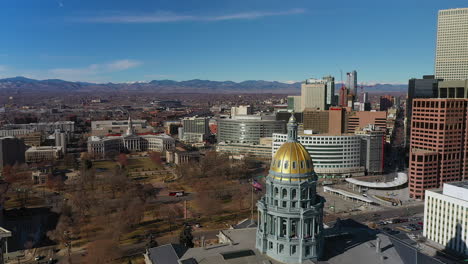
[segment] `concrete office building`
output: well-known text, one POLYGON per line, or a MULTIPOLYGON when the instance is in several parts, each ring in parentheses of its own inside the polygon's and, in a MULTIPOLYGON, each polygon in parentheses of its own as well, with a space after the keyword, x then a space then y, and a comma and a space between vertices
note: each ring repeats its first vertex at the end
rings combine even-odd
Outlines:
POLYGON ((443 183, 457 181, 464 179, 467 174, 468 134, 467 125, 467 99, 414 99, 411 129, 409 177, 409 185, 410 197, 418 199, 424 199, 424 191, 428 189, 439 188, 443 183))
POLYGON ((231 107, 231 116, 244 115, 251 115, 253 114, 253 110, 252 106, 248 105, 244 105, 246 106, 231 107))
POLYGON ((25 155, 26 147, 23 141, 19 139, 12 137, 0 137, 0 169, 7 165, 12 166, 16 164, 20 164, 25 162, 25 155))
POLYGON ((317 176, 314 171, 313 160, 304 146, 298 140, 297 124, 293 115, 288 124, 287 138, 273 157, 269 173, 266 179, 266 194, 257 203, 259 221, 256 238, 256 248, 262 253, 277 261, 284 263, 301 263, 308 260, 317 260, 322 256, 324 249, 323 207, 326 200, 316 194, 317 176))
POLYGON ((439 98, 468 98, 468 79, 466 80, 458 80, 444 81, 440 81, 438 84, 438 90, 439 98))
POLYGON ((373 124, 377 127, 386 130, 387 114, 385 111, 354 111, 348 113, 347 118, 347 133, 353 133, 357 130, 359 130, 369 125, 369 124, 373 124))
MULTIPOLYGON (((301 113, 306 108, 322 110, 326 110, 330 104, 327 104, 327 94, 329 94, 326 89, 332 89, 332 87, 326 87, 330 82, 327 80, 320 80, 311 78, 304 81, 301 85, 301 113)), ((334 81, 333 84, 334 87, 334 81)))
MULTIPOLYGON (((298 140, 308 151, 314 161, 314 169, 318 176, 322 178, 334 178, 339 177, 362 176, 365 174, 365 167, 361 165, 360 153, 361 151, 361 140, 359 136, 355 135, 338 135, 334 136, 328 135, 298 135, 298 140)), ((277 134, 273 134, 272 151, 273 156, 281 146, 287 139, 287 134, 277 134)))
POLYGON ((40 123, 18 124, 7 124, 2 127, 5 129, 25 129, 37 131, 42 133, 46 133, 50 134, 54 133, 56 129, 67 132, 72 133, 75 131, 75 123, 72 121, 58 121, 56 122, 46 122, 40 123))
POLYGON ((304 130, 312 130, 314 134, 315 133, 321 133, 319 134, 328 133, 329 131, 329 124, 330 126, 329 117, 329 111, 327 110, 323 110, 305 109, 303 113, 303 122, 304 130))
POLYGON ((230 143, 232 144, 221 143, 217 144, 216 149, 217 152, 226 153, 238 157, 239 159, 247 156, 264 158, 267 159, 271 159, 272 140, 271 136, 267 138, 260 138, 260 144, 240 144, 230 143))
POLYGON ((286 122, 281 120, 276 120, 276 116, 258 115, 250 115, 248 116, 238 116, 230 118, 224 118, 218 119, 218 142, 231 143, 258 144, 260 143, 260 138, 271 137, 273 133, 284 133, 286 128, 286 122))
POLYGON ((354 133, 360 136, 361 140, 361 165, 364 165, 368 174, 382 174, 384 171, 384 155, 386 134, 385 130, 382 129, 373 125, 369 125, 361 130, 354 133))
POLYGON ((426 190, 426 196, 424 208, 424 223, 423 236, 429 240, 437 243, 443 249, 463 255, 468 256, 468 181, 461 181, 463 182, 444 183, 442 190, 426 190))
POLYGON ((438 86, 441 79, 435 79, 435 75, 424 75, 422 79, 418 79, 414 78, 410 79, 408 83, 408 94, 406 106, 405 134, 405 145, 409 145, 410 131, 410 127, 411 121, 413 100, 417 98, 438 98, 438 86))
POLYGON ((64 154, 68 152, 67 151, 68 135, 64 132, 59 131, 61 130, 56 130, 54 134, 55 138, 55 146, 63 147, 62 148, 62 150, 64 154))
POLYGON ((384 111, 349 111, 345 108, 339 107, 332 107, 328 110, 324 111, 306 109, 303 113, 303 118, 304 130, 311 130, 315 133, 326 133, 334 135, 339 135, 343 133, 353 133, 357 130, 360 130, 369 125, 375 125, 385 130, 387 127, 387 113, 384 111))
POLYGON ((182 129, 179 129, 179 139, 185 142, 192 143, 198 143, 202 142, 208 138, 211 134, 210 130, 209 125, 210 118, 206 117, 200 117, 194 116, 196 117, 191 117, 182 119, 182 123, 183 125, 182 129))
POLYGON ((467 24, 468 18, 468 8, 458 8, 456 9, 440 10, 438 14, 437 39, 436 48, 435 74, 437 79, 452 80, 463 80, 468 79, 468 28, 467 24))
POLYGON ((293 111, 297 113, 299 113, 302 111, 301 106, 302 108, 301 97, 302 96, 288 96, 287 98, 288 108, 287 106, 288 111, 293 111))
POLYGON ((0 130, 0 137, 7 137, 20 135, 24 135, 29 134, 35 132, 35 130, 31 129, 6 129, 4 130, 0 130))
POLYGON ((358 94, 357 91, 358 87, 357 82, 357 71, 354 70, 354 71, 346 73, 347 77, 346 82, 346 86, 349 91, 350 95, 351 94, 357 99, 358 94))
POLYGON ((336 105, 335 96, 335 79, 333 76, 329 75, 322 78, 326 83, 327 88, 326 95, 326 103, 328 107, 334 105, 336 105))
POLYGON ((51 162, 52 162, 59 159, 63 156, 62 148, 61 147, 49 146, 43 146, 39 147, 32 147, 26 150, 25 154, 25 158, 26 162, 30 163, 51 162))
MULTIPOLYGON (((128 120, 100 120, 96 121, 91 121, 91 132, 92 136, 98 136, 100 137, 110 135, 119 135, 125 133, 129 125, 128 120)), ((153 127, 150 126, 146 120, 132 120, 132 125, 135 133, 149 133, 153 132, 153 127)))

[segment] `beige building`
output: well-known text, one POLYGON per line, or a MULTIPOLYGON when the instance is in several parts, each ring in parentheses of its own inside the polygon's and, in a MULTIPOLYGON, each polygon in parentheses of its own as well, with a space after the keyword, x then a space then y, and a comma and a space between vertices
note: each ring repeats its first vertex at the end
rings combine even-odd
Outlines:
POLYGON ((32 147, 25 151, 25 158, 26 162, 31 163, 36 163, 48 161, 54 161, 61 158, 63 154, 62 152, 62 148, 61 147, 51 146, 43 146, 39 147, 32 147))
POLYGON ((200 152, 196 151, 188 151, 183 148, 179 147, 178 147, 174 150, 170 151, 166 151, 166 161, 169 163, 175 163, 176 165, 185 164, 192 162, 199 161, 200 157, 200 152))
MULTIPOLYGON (((121 134, 125 133, 127 129, 129 124, 129 120, 101 120, 97 121, 91 121, 92 136, 105 136, 111 134, 121 134)), ((131 120, 133 128, 135 133, 149 133, 153 132, 153 127, 148 124, 146 120, 131 120)))
POLYGON ((468 79, 466 80, 456 80, 442 81, 438 83, 438 90, 439 98, 468 98, 468 79))
POLYGON ((308 108, 322 110, 326 110, 327 106, 326 102, 327 100, 327 81, 323 80, 314 79, 310 78, 312 79, 308 79, 301 84, 301 112, 308 108))
POLYGON ((459 80, 468 79, 468 8, 458 8, 456 9, 440 10, 438 14, 437 39, 436 50, 435 73, 437 79, 452 80, 459 80))

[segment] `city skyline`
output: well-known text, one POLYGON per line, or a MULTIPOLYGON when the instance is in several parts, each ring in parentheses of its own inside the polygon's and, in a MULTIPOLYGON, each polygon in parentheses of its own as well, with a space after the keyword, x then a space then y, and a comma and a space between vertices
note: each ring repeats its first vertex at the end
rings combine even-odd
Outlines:
POLYGON ((312 77, 318 78, 330 74, 335 76, 337 84, 341 82, 340 70, 344 72, 356 69, 359 74, 359 83, 406 83, 409 78, 434 73, 437 12, 441 9, 465 7, 463 1, 426 1, 425 6, 401 1, 394 1, 391 7, 365 0, 358 3, 320 3, 312 5, 306 1, 298 1, 293 4, 276 1, 250 1, 246 3, 229 2, 217 3, 210 1, 195 5, 188 1, 175 3, 170 1, 144 2, 137 7, 123 1, 101 1, 97 3, 82 0, 79 4, 69 1, 24 1, 20 3, 10 1, 1 5, 1 23, 11 25, 3 31, 5 37, 11 34, 15 38, 5 38, 0 45, 0 78, 23 76, 38 79, 58 78, 70 81, 113 82, 146 81, 156 79, 171 79, 175 80, 206 79, 220 81, 268 80, 284 82, 299 81, 312 77), (385 15, 381 16, 380 9, 385 9, 385 15))

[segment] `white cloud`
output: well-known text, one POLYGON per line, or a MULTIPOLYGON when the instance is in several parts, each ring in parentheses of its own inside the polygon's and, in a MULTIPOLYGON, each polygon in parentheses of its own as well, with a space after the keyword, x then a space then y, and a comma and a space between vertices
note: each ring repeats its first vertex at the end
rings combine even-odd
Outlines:
POLYGON ((119 60, 108 63, 102 64, 92 64, 86 67, 78 68, 57 68, 48 70, 46 75, 50 78, 58 78, 68 80, 80 81, 94 79, 98 76, 97 75, 121 71, 136 67, 142 64, 142 63, 138 61, 125 59, 126 60, 119 60))
POLYGON ((136 67, 142 64, 138 61, 125 59, 126 60, 120 60, 112 62, 104 66, 106 67, 108 71, 118 71, 125 70, 136 67))
POLYGON ((80 22, 103 23, 159 23, 182 22, 205 21, 218 21, 235 20, 256 19, 264 17, 293 15, 306 13, 306 10, 301 8, 296 8, 277 12, 259 11, 243 12, 239 13, 216 15, 186 15, 169 12, 164 12, 160 11, 150 14, 144 14, 134 15, 122 14, 86 17, 77 18, 73 20, 80 22))

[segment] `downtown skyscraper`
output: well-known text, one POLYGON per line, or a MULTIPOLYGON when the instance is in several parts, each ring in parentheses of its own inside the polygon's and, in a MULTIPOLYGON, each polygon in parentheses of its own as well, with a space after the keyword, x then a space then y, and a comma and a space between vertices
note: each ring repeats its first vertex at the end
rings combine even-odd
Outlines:
POLYGON ((458 8, 456 9, 440 10, 438 14, 437 41, 436 52, 435 71, 436 79, 453 80, 459 80, 468 79, 468 8, 458 8))

